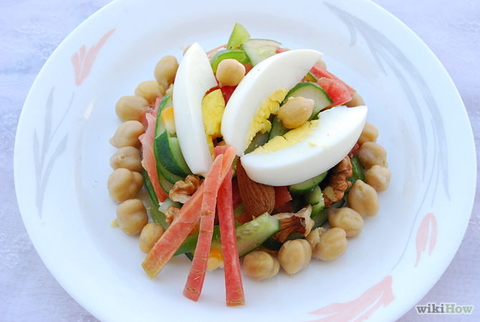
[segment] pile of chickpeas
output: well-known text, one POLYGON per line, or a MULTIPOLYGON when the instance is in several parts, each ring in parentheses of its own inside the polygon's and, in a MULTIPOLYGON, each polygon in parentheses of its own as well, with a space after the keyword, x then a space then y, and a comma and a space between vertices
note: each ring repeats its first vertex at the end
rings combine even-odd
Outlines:
MULTIPOLYGON (((387 166, 386 150, 376 142, 378 135, 378 128, 367 122, 358 141, 359 147, 357 154, 359 160, 365 169, 365 181, 357 180, 346 195, 346 206, 339 208, 329 207, 328 212, 328 225, 314 229, 303 239, 288 240, 283 244, 278 252, 267 250, 256 250, 246 255, 243 260, 243 267, 245 275, 255 280, 263 280, 271 278, 278 274, 281 268, 287 275, 294 275, 306 268, 313 258, 324 261, 333 261, 344 254, 348 245, 348 239, 354 238, 360 234, 364 225, 364 218, 376 215, 379 209, 378 193, 387 189, 390 183, 391 173, 387 166)), ((355 102, 350 102, 351 106, 363 105, 363 101, 357 93, 354 98, 355 102)))
POLYGON ((110 140, 111 145, 118 149, 109 160, 113 171, 108 180, 107 186, 111 198, 118 203, 114 225, 120 227, 123 232, 132 236, 140 234, 139 243, 140 249, 147 254, 164 232, 164 228, 158 224, 149 221, 146 208, 139 194, 144 184, 142 174, 142 159, 140 150, 141 146, 139 138, 145 131, 144 121, 146 113, 152 110, 157 99, 161 98, 170 91, 178 68, 178 63, 176 58, 172 56, 165 56, 157 64, 154 71, 155 80, 141 82, 136 88, 133 96, 122 96, 115 105, 117 115, 122 122, 110 140))

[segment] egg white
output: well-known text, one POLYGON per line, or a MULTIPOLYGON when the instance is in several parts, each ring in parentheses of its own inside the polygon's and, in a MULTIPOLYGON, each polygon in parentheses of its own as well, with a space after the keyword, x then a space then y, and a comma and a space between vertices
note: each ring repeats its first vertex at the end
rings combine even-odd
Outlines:
POLYGON ((365 124, 368 110, 367 106, 361 106, 350 108, 343 106, 337 106, 319 113, 319 123, 313 130, 311 134, 295 144, 273 152, 253 152, 245 155, 241 158, 243 166, 250 178, 257 182, 274 186, 281 186, 294 184, 305 181, 330 169, 345 157, 353 147, 357 141, 365 124))
POLYGON ((185 53, 179 66, 174 83, 173 100, 176 131, 184 158, 192 173, 205 176, 210 169, 212 162, 212 156, 209 149, 203 123, 202 108, 202 100, 207 90, 217 85, 216 79, 207 56, 205 52, 198 43, 193 43, 185 53))

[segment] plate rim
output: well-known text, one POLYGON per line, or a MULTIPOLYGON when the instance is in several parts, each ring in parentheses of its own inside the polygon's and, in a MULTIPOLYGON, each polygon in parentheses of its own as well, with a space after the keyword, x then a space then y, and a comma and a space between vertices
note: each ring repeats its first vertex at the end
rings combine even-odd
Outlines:
MULTIPOLYGON (((53 63, 57 53, 62 50, 70 40, 76 38, 77 34, 81 34, 83 28, 94 20, 103 15, 103 12, 111 10, 116 6, 120 7, 129 5, 133 5, 126 0, 119 0, 109 3, 93 14, 74 29, 58 46, 52 53, 39 72, 27 96, 20 115, 15 139, 14 156, 14 176, 15 190, 22 219, 37 252, 52 275, 67 292, 71 296, 87 310, 95 316, 101 317, 103 314, 94 314, 92 308, 87 306, 82 303, 70 288, 65 286, 63 282, 58 280, 57 276, 53 273, 55 270, 49 262, 38 248, 32 237, 33 233, 24 212, 23 207, 20 203, 21 198, 21 193, 18 189, 21 174, 19 173, 18 160, 18 151, 21 147, 22 128, 21 124, 26 122, 23 120, 28 117, 25 111, 28 109, 27 104, 32 98, 34 90, 38 86, 37 82, 48 70, 53 63)), ((469 126, 467 130, 468 139, 472 143, 473 151, 473 163, 476 164, 476 158, 473 131, 471 125, 465 106, 456 86, 447 71, 438 58, 428 46, 423 42, 421 38, 410 29, 407 25, 376 3, 367 0, 363 0, 364 3, 370 5, 379 9, 389 16, 389 19, 393 19, 396 24, 400 24, 403 30, 416 38, 418 43, 428 52, 431 57, 435 59, 435 63, 441 72, 451 84, 450 88, 462 103, 460 109, 469 126)), ((450 258, 445 264, 441 273, 422 294, 418 296, 418 300, 428 293, 448 267, 456 254, 463 238, 462 236, 459 240, 455 248, 456 250, 450 254, 450 258)), ((475 196, 475 188, 471 193, 471 205, 466 208, 470 209, 468 219, 471 216, 474 204, 475 196)), ((474 187, 476 187, 477 169, 473 166, 474 174, 471 178, 474 187)), ((461 235, 464 236, 468 225, 468 220, 466 220, 463 231, 461 235)), ((398 317, 406 313, 412 306, 408 306, 398 317)), ((344 1, 349 2, 350 0, 344 1)))

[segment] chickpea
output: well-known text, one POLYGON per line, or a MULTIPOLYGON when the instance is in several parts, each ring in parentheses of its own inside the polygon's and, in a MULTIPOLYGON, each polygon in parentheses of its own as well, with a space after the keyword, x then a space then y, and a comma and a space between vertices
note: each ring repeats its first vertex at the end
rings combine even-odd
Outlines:
POLYGON ((279 119, 280 119, 285 127, 289 129, 293 129, 298 127, 302 125, 309 120, 312 114, 314 105, 314 100, 299 96, 290 99, 279 109, 278 114, 279 119))
POLYGON ((363 228, 364 224, 363 217, 359 213, 352 209, 347 207, 343 207, 341 208, 330 208, 328 213, 328 217, 329 223, 331 227, 338 227, 343 229, 346 233, 347 238, 357 237, 361 232, 363 228))
POLYGON ((378 195, 375 189, 361 180, 357 180, 352 187, 347 195, 347 200, 348 206, 359 213, 362 217, 371 216, 375 216, 379 210, 379 206, 378 195))
POLYGON ((217 68, 216 75, 217 80, 219 81, 220 85, 233 86, 238 85, 245 75, 246 70, 244 65, 234 59, 225 59, 220 62, 217 68))
POLYGON ((285 271, 289 275, 293 275, 299 272, 308 266, 312 256, 312 248, 310 244, 307 240, 303 239, 296 239, 294 240, 290 240, 285 242, 280 249, 278 255, 278 260, 281 266, 285 271))
POLYGON ((137 172, 134 172, 124 168, 119 168, 114 171, 109 177, 107 186, 109 191, 110 196, 117 202, 122 202, 128 199, 134 198, 138 193, 141 189, 143 185, 143 178, 141 174, 137 172))
POLYGON ((141 231, 139 241, 139 246, 142 252, 146 253, 150 252, 150 251, 154 245, 164 233, 164 228, 158 224, 153 222, 149 222, 151 223, 146 224, 141 231))
POLYGON ((349 107, 353 107, 365 105, 365 103, 363 99, 358 93, 359 92, 355 92, 352 96, 352 99, 348 102, 344 104, 349 107))
POLYGON ((136 235, 140 233, 148 221, 147 211, 141 200, 137 199, 129 199, 120 204, 117 208, 117 222, 122 231, 129 235, 136 235))
POLYGON ((366 178, 366 183, 373 187, 378 193, 387 189, 389 185, 391 177, 391 172, 388 168, 377 165, 373 165, 369 170, 367 170, 365 174, 366 178))
POLYGON ((117 101, 116 106, 116 112, 122 121, 137 120, 141 120, 146 111, 150 110, 149 103, 145 98, 138 96, 123 96, 117 101))
POLYGON ((387 154, 385 149, 379 144, 374 142, 364 142, 358 151, 358 158, 361 164, 367 169, 371 168, 374 165, 379 165, 387 168, 387 162, 386 158, 387 154))
POLYGON ((135 121, 131 120, 132 121, 127 121, 121 124, 117 129, 114 135, 110 140, 111 145, 115 147, 119 148, 127 146, 140 146, 139 136, 145 132, 144 126, 139 121, 135 121))
POLYGON ((378 136, 378 129, 372 124, 367 122, 364 127, 360 136, 358 140, 358 144, 361 145, 366 142, 374 142, 377 140, 378 136))
POLYGON ((163 57, 157 64, 155 68, 154 73, 155 78, 160 85, 166 88, 173 83, 179 66, 177 59, 173 56, 168 55, 163 57))
POLYGON ((140 172, 142 171, 141 156, 139 149, 130 146, 126 146, 117 150, 117 151, 110 159, 110 163, 111 167, 115 170, 119 168, 125 168, 131 171, 140 172))
POLYGON ((274 257, 268 253, 264 251, 254 251, 249 253, 244 257, 243 264, 244 273, 250 278, 258 281, 268 279, 274 277, 279 271, 280 266, 278 260, 274 257))
POLYGON ((342 228, 334 227, 321 234, 319 237, 319 241, 316 245, 313 251, 313 257, 326 261, 331 261, 336 259, 345 253, 347 248, 348 244, 346 233, 342 228))
POLYGON ((156 81, 144 81, 139 84, 135 90, 135 95, 145 98, 150 104, 154 104, 157 98, 162 97, 165 93, 165 89, 156 81))

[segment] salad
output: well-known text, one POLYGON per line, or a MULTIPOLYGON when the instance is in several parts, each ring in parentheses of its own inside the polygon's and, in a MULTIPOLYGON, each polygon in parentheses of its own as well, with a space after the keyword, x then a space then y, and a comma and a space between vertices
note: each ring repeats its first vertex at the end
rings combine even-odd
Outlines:
POLYGON ((193 262, 182 294, 195 301, 199 299, 207 271, 223 268, 225 276, 226 304, 232 306, 245 305, 242 275, 257 281, 273 278, 280 272, 293 276, 305 269, 312 260, 333 261, 346 252, 349 239, 359 236, 367 218, 376 215, 379 209, 378 193, 388 188, 391 174, 388 168, 385 149, 377 142, 378 129, 366 121, 368 109, 360 95, 350 86, 327 70, 322 53, 316 50, 283 48, 278 41, 253 38, 241 24, 235 24, 227 43, 206 53, 197 42, 185 49, 180 65, 174 56, 164 56, 155 67, 155 80, 139 83, 134 95, 121 97, 116 105, 116 113, 122 121, 110 142, 117 150, 110 160, 113 171, 108 180, 108 188, 111 198, 118 203, 116 220, 111 224, 129 235, 139 235, 140 249, 147 254, 142 266, 148 275, 154 279, 173 256, 185 255, 193 262), (142 198, 142 191, 148 192, 148 198, 142 198))

